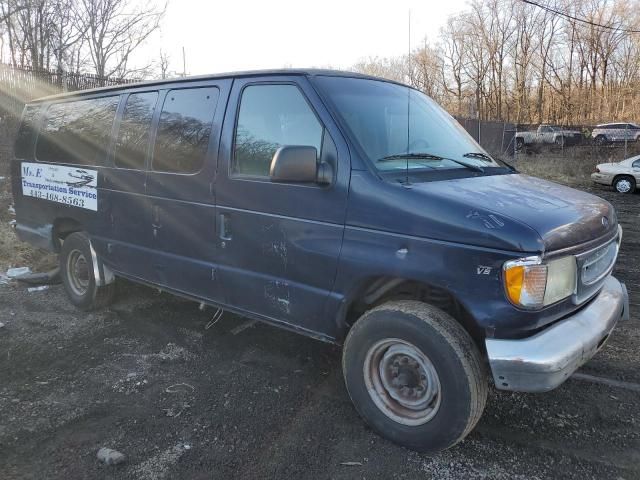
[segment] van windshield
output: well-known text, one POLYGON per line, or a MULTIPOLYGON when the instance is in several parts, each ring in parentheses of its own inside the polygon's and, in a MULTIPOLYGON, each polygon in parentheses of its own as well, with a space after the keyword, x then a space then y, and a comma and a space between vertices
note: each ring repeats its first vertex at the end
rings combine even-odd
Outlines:
POLYGON ((407 168, 416 170, 473 169, 488 167, 500 167, 465 130, 456 120, 427 96, 416 90, 400 85, 383 81, 344 77, 319 76, 315 79, 320 89, 330 101, 360 147, 378 171, 403 170, 407 168))

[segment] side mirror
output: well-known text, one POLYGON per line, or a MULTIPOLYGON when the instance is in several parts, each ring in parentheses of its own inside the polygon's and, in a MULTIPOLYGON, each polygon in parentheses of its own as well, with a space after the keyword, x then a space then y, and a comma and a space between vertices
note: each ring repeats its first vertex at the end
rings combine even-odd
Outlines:
POLYGON ((270 167, 270 178, 272 181, 287 182, 313 182, 321 184, 327 184, 331 183, 333 177, 333 173, 330 165, 325 163, 318 163, 317 158, 317 149, 312 146, 305 146, 287 145, 279 148, 274 155, 270 167))

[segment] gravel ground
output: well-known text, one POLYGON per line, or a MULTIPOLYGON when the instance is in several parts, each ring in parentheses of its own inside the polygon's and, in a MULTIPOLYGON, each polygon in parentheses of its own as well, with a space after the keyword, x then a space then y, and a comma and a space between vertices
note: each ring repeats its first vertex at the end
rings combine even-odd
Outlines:
POLYGON ((77 311, 67 301, 61 286, 29 294, 21 284, 0 285, 0 388, 0 476, 5 479, 70 479, 388 478, 519 478, 640 479, 640 363, 636 354, 639 350, 640 274, 637 264, 640 247, 640 195, 620 196, 608 190, 587 187, 616 204, 625 234, 616 276, 627 283, 631 295, 632 320, 621 326, 601 353, 581 369, 582 373, 628 383, 625 388, 575 378, 548 394, 511 394, 492 390, 484 416, 467 440, 450 450, 433 456, 418 454, 392 444, 375 435, 362 422, 351 405, 341 378, 339 348, 225 313, 217 323, 209 325, 215 311, 145 288, 120 282, 117 302, 107 310, 88 314, 77 311), (117 450, 127 457, 122 464, 106 466, 95 455, 102 446, 117 450))

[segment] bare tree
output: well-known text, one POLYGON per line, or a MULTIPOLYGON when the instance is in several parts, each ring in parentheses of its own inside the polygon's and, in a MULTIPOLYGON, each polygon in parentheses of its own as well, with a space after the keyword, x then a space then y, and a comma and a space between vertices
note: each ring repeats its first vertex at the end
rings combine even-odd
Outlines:
POLYGON ((463 115, 463 96, 467 81, 464 72, 464 66, 467 60, 466 51, 466 45, 467 37, 462 33, 461 28, 462 28, 460 19, 456 17, 450 17, 440 33, 441 40, 440 47, 442 61, 441 82, 446 93, 453 96, 455 100, 455 108, 454 113, 458 115, 463 115))
POLYGON ((115 75, 123 77, 146 70, 150 65, 135 69, 130 66, 131 54, 153 33, 157 30, 166 10, 166 5, 159 10, 148 6, 144 7, 139 4, 132 5, 131 1, 123 0, 77 0, 79 14, 90 54, 97 76, 104 77, 115 75))
POLYGON ((388 58, 382 57, 373 57, 359 61, 351 68, 356 72, 375 76, 382 77, 401 82, 409 82, 408 72, 406 65, 406 57, 394 57, 388 58))
POLYGON ((168 78, 170 58, 166 52, 161 49, 159 55, 159 61, 160 79, 164 79, 168 78))
POLYGON ((555 8, 569 15, 565 16, 516 0, 473 0, 466 11, 450 18, 440 32, 439 44, 433 46, 427 45, 412 52, 410 64, 405 54, 394 58, 371 58, 356 65, 355 70, 406 82, 437 98, 451 113, 477 116, 487 119, 504 119, 522 123, 544 122, 571 123, 640 119, 640 34, 632 32, 640 29, 640 0, 556 0, 551 3, 555 8))

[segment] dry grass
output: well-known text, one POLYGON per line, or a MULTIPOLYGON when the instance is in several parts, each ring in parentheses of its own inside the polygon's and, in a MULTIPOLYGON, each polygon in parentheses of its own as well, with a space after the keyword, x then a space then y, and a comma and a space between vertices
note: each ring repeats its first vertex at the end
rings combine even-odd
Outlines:
POLYGON ((11 193, 9 170, 9 157, 11 150, 10 146, 0 143, 0 162, 2 166, 0 170, 0 176, 5 178, 0 180, 0 271, 4 272, 9 268, 19 266, 28 266, 34 271, 47 271, 57 264, 56 256, 20 241, 10 223, 15 218, 10 214, 9 208, 13 201, 11 193))
POLYGON ((17 237, 14 229, 9 223, 13 218, 9 213, 9 207, 12 201, 11 195, 8 186, 8 179, 1 180, 0 191, 0 271, 5 271, 9 268, 19 266, 27 266, 31 267, 32 271, 46 271, 52 268, 56 263, 56 257, 48 252, 35 248, 28 244, 20 241, 17 237))

